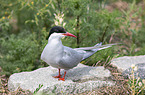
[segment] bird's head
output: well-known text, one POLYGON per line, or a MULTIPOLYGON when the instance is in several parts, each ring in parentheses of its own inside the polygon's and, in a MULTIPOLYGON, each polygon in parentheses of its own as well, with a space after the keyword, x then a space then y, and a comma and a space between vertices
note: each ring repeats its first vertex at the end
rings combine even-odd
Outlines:
POLYGON ((54 26, 53 29, 52 27, 47 38, 47 40, 50 36, 62 38, 62 37, 67 36, 75 37, 76 39, 76 36, 68 32, 62 27, 58 26, 54 26))

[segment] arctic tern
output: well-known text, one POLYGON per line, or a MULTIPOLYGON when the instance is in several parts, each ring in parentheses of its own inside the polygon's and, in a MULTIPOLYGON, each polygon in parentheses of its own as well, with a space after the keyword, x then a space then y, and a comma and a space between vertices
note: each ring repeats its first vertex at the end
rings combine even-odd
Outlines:
POLYGON ((54 78, 59 78, 59 80, 65 81, 65 79, 66 71, 75 67, 83 60, 89 57, 98 51, 112 46, 112 45, 116 45, 117 44, 112 44, 102 45, 102 43, 99 43, 92 47, 86 47, 78 48, 74 48, 74 49, 63 45, 61 39, 62 38, 66 36, 74 37, 77 38, 76 36, 68 32, 62 27, 58 26, 55 26, 50 30, 49 35, 48 42, 43 51, 41 55, 41 59, 47 63, 49 65, 53 67, 58 68, 59 72, 59 74, 58 76, 54 76, 54 78), (60 70, 63 69, 64 69, 64 75, 65 76, 61 77, 60 70))

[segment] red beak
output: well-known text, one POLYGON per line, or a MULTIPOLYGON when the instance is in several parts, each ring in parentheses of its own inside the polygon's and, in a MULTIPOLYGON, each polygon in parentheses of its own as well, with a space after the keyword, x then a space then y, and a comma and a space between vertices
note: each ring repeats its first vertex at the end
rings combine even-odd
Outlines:
POLYGON ((77 38, 76 36, 68 32, 63 34, 65 36, 69 36, 77 38))

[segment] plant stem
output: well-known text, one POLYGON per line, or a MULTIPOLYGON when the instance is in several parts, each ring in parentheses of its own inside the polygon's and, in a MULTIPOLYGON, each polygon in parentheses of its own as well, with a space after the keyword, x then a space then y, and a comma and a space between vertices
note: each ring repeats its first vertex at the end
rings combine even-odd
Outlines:
POLYGON ((109 26, 107 25, 102 36, 101 42, 103 43, 104 42, 104 38, 107 30, 109 26))
POLYGON ((132 67, 132 75, 133 79, 132 88, 132 95, 135 95, 135 89, 134 80, 135 82, 134 71, 132 67))
POLYGON ((79 48, 80 44, 79 38, 80 39, 79 26, 79 16, 77 16, 77 48, 79 48))
POLYGON ((104 42, 104 38, 108 28, 109 28, 110 20, 109 18, 108 23, 108 25, 106 27, 102 36, 101 42, 103 43, 104 42))

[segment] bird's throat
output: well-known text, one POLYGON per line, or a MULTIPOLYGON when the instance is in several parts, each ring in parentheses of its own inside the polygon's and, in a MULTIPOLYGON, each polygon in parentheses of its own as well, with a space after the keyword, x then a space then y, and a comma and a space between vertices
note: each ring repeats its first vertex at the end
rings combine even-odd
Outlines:
POLYGON ((47 45, 49 49, 49 53, 51 57, 52 54, 54 57, 59 57, 60 59, 62 55, 63 57, 62 53, 63 55, 64 48, 60 39, 53 39, 49 40, 47 45))

